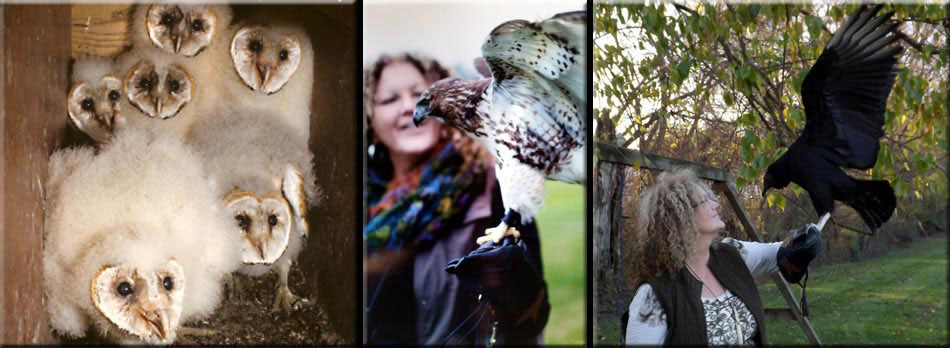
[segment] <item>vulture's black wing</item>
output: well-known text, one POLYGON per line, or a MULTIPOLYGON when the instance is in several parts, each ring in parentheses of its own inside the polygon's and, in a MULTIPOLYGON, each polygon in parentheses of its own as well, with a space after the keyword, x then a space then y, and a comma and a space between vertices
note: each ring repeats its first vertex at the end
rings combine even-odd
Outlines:
POLYGON ((805 78, 800 91, 803 99, 807 120, 801 139, 807 143, 824 148, 833 155, 829 159, 842 166, 860 169, 872 168, 876 160, 885 121, 885 106, 897 73, 895 66, 902 47, 891 44, 899 38, 891 33, 897 23, 887 23, 893 12, 876 17, 882 6, 877 6, 869 10, 862 5, 835 34, 805 78))

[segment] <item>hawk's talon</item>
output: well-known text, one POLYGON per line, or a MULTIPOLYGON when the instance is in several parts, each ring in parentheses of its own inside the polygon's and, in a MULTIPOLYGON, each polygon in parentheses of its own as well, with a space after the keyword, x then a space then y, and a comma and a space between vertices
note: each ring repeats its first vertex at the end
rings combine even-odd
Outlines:
POLYGON ((501 226, 497 227, 488 229, 486 231, 486 235, 478 238, 475 242, 480 245, 491 241, 496 244, 500 244, 505 237, 509 235, 513 236, 515 239, 519 239, 521 235, 519 231, 514 227, 508 227, 502 231, 501 226))

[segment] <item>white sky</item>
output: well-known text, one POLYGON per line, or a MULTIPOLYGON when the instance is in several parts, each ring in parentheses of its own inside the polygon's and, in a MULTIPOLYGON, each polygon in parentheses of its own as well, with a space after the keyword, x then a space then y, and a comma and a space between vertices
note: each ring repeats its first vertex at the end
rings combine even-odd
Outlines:
POLYGON ((521 19, 534 21, 548 18, 558 13, 585 9, 585 1, 574 0, 538 1, 417 1, 365 1, 363 5, 363 65, 370 63, 383 53, 420 52, 432 56, 445 66, 471 68, 473 59, 481 56, 480 47, 483 40, 494 27, 508 20, 521 19))

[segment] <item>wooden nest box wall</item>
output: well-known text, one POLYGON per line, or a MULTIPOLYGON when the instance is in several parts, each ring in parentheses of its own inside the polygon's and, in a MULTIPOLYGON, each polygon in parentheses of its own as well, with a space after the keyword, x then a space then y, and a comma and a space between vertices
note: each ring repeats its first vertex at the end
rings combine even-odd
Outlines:
MULTIPOLYGON (((42 252, 43 198, 49 154, 69 143, 75 132, 68 123, 66 100, 69 87, 69 63, 71 58, 90 56, 111 57, 123 51, 129 44, 131 4, 114 5, 0 5, 0 22, 3 28, 0 44, 3 52, 2 87, 0 132, 4 135, 1 186, 3 214, 0 220, 0 260, 0 342, 10 344, 54 343, 56 339, 49 326, 43 291, 42 252)), ((298 259, 313 296, 325 311, 336 331, 350 343, 356 340, 356 297, 361 292, 356 288, 358 211, 357 190, 358 131, 353 117, 358 117, 356 89, 355 5, 269 7, 265 10, 285 12, 306 27, 313 43, 315 56, 310 148, 313 153, 318 185, 324 189, 323 203, 309 213, 311 230, 308 245, 298 259)))

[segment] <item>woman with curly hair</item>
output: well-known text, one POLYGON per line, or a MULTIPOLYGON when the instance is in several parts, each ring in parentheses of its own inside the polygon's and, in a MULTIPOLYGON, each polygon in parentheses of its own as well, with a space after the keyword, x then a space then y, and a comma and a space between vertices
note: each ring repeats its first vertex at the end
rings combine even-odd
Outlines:
POLYGON ((764 310, 753 278, 778 271, 776 257, 782 243, 761 243, 740 241, 730 238, 719 241, 720 231, 726 226, 720 217, 717 195, 689 169, 676 172, 665 172, 659 175, 656 183, 641 195, 638 206, 638 217, 634 240, 634 282, 639 285, 630 306, 625 338, 627 344, 720 344, 761 345, 765 343, 764 310))
MULTIPOLYGON (((430 120, 415 127, 412 117, 417 99, 427 87, 438 80, 449 76, 449 71, 433 60, 413 53, 381 57, 364 71, 364 111, 366 126, 366 183, 364 194, 367 209, 366 224, 363 231, 365 278, 365 344, 445 345, 485 343, 490 339, 508 343, 537 343, 544 324, 543 320, 519 320, 503 316, 506 311, 497 304, 488 304, 461 284, 457 277, 443 270, 450 261, 462 257, 478 247, 475 240, 485 230, 501 219, 504 214, 491 156, 470 138, 452 128, 430 120)), ((521 233, 534 263, 540 269, 540 250, 536 227, 530 223, 521 233)), ((510 291, 528 291, 544 294, 543 289, 521 289, 510 287, 510 291)), ((542 312, 550 311, 545 297, 542 312)))

